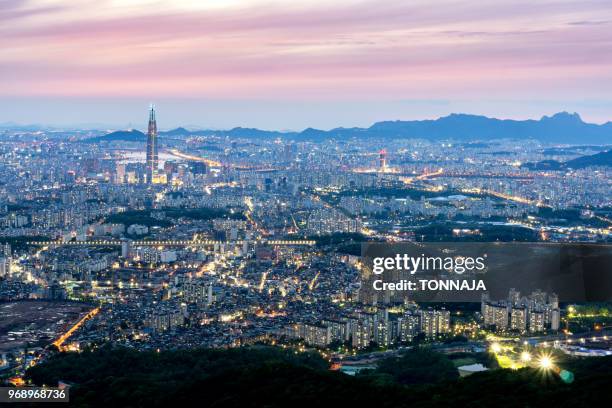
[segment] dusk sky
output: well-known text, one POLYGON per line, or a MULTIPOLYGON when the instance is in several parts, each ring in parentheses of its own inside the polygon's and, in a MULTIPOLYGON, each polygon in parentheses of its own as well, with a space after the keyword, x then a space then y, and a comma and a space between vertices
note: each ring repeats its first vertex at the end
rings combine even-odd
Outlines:
POLYGON ((203 0, 199 1, 163 0, 0 0, 0 122, 37 123, 56 125, 95 125, 113 127, 145 127, 149 102, 157 104, 160 128, 179 126, 217 128, 240 126, 299 130, 306 127, 367 126, 378 120, 433 118, 453 112, 475 113, 504 118, 536 118, 563 110, 579 112, 585 121, 602 123, 612 119, 612 2, 608 0, 498 0, 494 1, 348 0, 203 0))

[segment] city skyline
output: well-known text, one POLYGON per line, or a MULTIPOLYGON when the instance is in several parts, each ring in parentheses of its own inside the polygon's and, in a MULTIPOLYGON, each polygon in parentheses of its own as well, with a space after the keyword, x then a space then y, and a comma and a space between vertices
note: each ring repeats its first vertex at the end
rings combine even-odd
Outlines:
POLYGON ((602 384, 612 383, 612 9, 609 0, 443 0, 433 3, 422 0, 77 0, 0 0, 0 247, 0 402, 65 402, 68 406, 141 407, 189 406, 264 407, 353 405, 432 408, 454 406, 510 407, 599 406, 610 401, 602 384))
POLYGON ((225 128, 237 126, 297 130, 309 127, 363 126, 382 120, 431 118, 457 112, 518 119, 537 118, 563 110, 580 112, 587 121, 602 123, 610 120, 612 79, 610 75, 610 22, 612 11, 605 1, 594 1, 498 2, 487 6, 475 1, 445 2, 433 9, 424 2, 388 2, 384 8, 371 1, 344 0, 330 5, 321 1, 291 2, 234 1, 230 2, 152 1, 70 3, 58 1, 16 1, 3 6, 1 35, 6 38, 0 58, 0 122, 37 123, 56 125, 104 124, 115 127, 133 123, 141 106, 154 98, 167 114, 164 121, 169 127, 186 126, 225 128))

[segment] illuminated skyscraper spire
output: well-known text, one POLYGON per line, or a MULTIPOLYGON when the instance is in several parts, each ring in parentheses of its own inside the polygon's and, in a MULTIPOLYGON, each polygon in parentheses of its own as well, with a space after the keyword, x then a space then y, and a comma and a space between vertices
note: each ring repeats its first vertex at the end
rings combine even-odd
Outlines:
POLYGON ((155 115, 154 104, 150 104, 149 119, 149 124, 151 124, 151 122, 155 122, 155 115))
POLYGON ((157 130, 154 105, 151 104, 149 113, 149 117, 147 137, 146 160, 146 181, 149 185, 152 183, 154 176, 157 172, 158 166, 158 157, 157 134, 157 130))

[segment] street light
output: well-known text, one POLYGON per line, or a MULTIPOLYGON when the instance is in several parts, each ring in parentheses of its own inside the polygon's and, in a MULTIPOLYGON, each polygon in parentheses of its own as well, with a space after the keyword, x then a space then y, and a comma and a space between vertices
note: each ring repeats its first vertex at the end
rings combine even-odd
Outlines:
POLYGON ((499 343, 492 343, 490 347, 491 351, 494 353, 499 353, 501 351, 501 347, 499 343))
POLYGON ((546 370, 550 370, 553 366, 553 361, 551 357, 547 355, 542 355, 538 361, 538 365, 541 369, 546 370))
POLYGON ((521 357, 521 361, 525 362, 529 362, 531 359, 531 354, 529 352, 525 351, 524 350, 521 354, 520 359, 521 357))

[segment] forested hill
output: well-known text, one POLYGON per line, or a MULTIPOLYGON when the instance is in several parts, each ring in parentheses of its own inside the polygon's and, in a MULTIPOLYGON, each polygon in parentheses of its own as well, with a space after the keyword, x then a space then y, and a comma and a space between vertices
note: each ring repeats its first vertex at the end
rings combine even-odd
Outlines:
POLYGON ((88 407, 292 407, 362 406, 381 407, 547 407, 595 407, 608 405, 612 380, 612 356, 564 361, 563 367, 574 372, 576 380, 571 384, 562 383, 556 375, 532 369, 512 370, 497 369, 460 379, 446 356, 426 349, 409 351, 392 361, 383 360, 377 370, 353 377, 328 370, 328 363, 316 354, 294 352, 288 349, 261 347, 224 350, 207 350, 140 352, 129 349, 103 347, 92 352, 62 353, 28 370, 28 378, 36 384, 54 385, 60 380, 73 384, 70 392, 71 406, 88 407))

